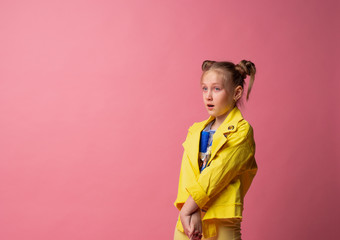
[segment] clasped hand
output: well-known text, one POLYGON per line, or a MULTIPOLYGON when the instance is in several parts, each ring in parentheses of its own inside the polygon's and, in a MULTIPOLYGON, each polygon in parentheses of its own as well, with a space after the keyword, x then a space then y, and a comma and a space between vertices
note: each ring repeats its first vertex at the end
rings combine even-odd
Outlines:
POLYGON ((197 209, 196 211, 192 213, 188 213, 184 211, 180 211, 180 217, 185 234, 187 235, 190 240, 200 240, 202 237, 202 227, 201 214, 200 209, 197 209))

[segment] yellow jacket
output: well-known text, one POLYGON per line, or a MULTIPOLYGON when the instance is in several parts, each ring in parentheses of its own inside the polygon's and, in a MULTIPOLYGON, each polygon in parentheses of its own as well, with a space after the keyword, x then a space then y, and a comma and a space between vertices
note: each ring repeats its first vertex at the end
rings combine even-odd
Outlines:
MULTIPOLYGON (((189 128, 187 138, 183 144, 184 152, 181 167, 177 199, 174 204, 180 210, 190 194, 199 207, 206 212, 203 218, 203 236, 206 238, 212 237, 216 235, 216 227, 214 223, 215 219, 236 218, 242 218, 243 204, 243 200, 257 171, 257 165, 254 157, 255 151, 255 145, 252 128, 248 122, 244 120, 241 113, 237 107, 235 107, 216 131, 213 137, 213 141, 211 149, 211 156, 207 167, 200 174, 199 165, 199 151, 200 133, 214 118, 212 117, 202 122, 195 123, 189 128)), ((183 232, 183 227, 179 218, 176 227, 183 232)))

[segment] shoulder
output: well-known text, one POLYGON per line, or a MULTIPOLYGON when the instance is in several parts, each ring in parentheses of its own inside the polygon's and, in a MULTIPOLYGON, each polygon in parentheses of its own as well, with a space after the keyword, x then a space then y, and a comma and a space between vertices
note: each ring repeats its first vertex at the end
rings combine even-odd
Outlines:
POLYGON ((229 146, 235 145, 239 145, 243 143, 250 144, 252 147, 255 143, 254 140, 253 129, 251 125, 245 119, 241 119, 237 124, 235 131, 231 131, 228 135, 228 140, 229 146))
POLYGON ((253 132, 253 129, 249 122, 244 119, 241 119, 238 123, 236 132, 241 136, 245 136, 244 137, 251 134, 252 136, 253 132))

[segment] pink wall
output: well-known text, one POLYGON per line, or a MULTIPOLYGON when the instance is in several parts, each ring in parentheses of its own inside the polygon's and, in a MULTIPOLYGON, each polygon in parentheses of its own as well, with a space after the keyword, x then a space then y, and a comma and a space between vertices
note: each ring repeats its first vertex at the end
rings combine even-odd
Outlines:
POLYGON ((115 239, 172 239, 177 211, 172 205, 175 200, 183 142, 189 125, 208 117, 202 103, 199 82, 201 62, 206 59, 239 61, 244 58, 252 60, 256 64, 258 71, 250 101, 242 107, 245 116, 255 129, 259 172, 247 197, 243 227, 244 239, 254 240, 273 239, 339 239, 340 235, 338 224, 340 187, 339 114, 339 30, 339 1, 251 0, 241 1, 204 1, 200 0, 176 1, 100 1, 96 0, 32 1, 2 0, 0 6, 0 240, 115 239))

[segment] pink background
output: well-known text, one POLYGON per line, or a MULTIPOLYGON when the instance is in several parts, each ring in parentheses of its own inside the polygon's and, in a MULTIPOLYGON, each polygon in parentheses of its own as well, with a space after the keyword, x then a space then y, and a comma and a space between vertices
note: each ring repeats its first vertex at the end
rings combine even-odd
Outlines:
POLYGON ((208 117, 202 103, 199 83, 201 62, 206 59, 239 61, 248 58, 256 64, 258 72, 249 102, 243 104, 242 111, 255 130, 259 171, 246 199, 243 226, 243 238, 250 240, 276 239, 339 239, 340 164, 339 69, 339 14, 340 6, 337 0, 319 1, 273 0, 219 1, 189 0, 185 1, 122 1, 74 0, 52 1, 37 0, 33 1, 2 0, 0 6, 0 240, 113 239, 172 239, 178 212, 173 205, 176 195, 183 142, 189 126, 208 117))

